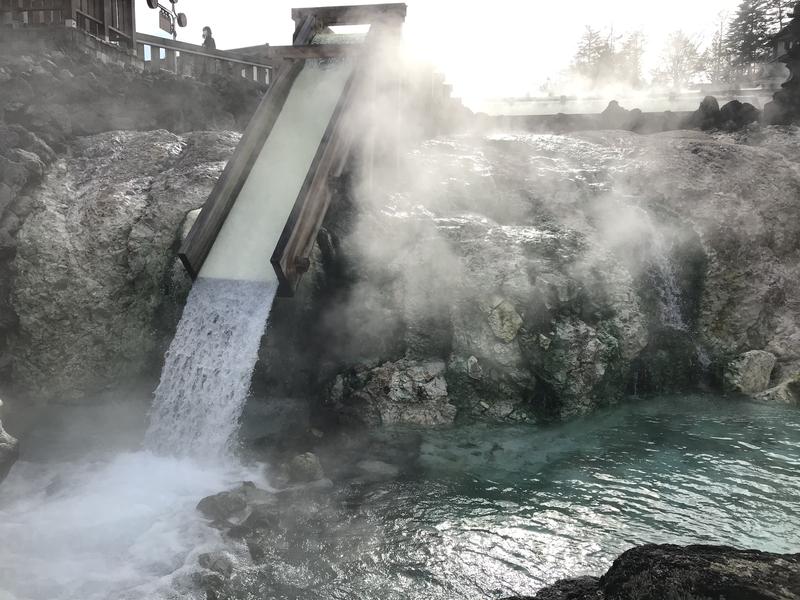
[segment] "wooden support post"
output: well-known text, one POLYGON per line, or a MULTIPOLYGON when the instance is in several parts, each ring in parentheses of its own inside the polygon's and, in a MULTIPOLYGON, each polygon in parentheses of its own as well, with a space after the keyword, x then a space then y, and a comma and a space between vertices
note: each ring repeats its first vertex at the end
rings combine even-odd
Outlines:
POLYGON ((178 73, 177 66, 177 60, 176 51, 168 48, 165 55, 164 68, 169 71, 174 73, 178 73))
POLYGON ((103 38, 106 42, 110 41, 110 36, 109 27, 112 23, 112 17, 111 0, 103 0, 103 6, 102 29, 101 34, 103 38))
POLYGON ((161 48, 157 46, 151 45, 151 52, 150 71, 155 72, 159 72, 161 68, 161 48))

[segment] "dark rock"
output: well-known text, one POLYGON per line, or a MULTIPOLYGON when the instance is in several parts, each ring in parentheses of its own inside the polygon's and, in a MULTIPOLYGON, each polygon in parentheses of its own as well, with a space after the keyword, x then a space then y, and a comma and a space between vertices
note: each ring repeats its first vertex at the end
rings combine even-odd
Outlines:
POLYGON ((211 553, 203 553, 198 558, 198 562, 201 567, 222 575, 225 578, 229 578, 233 572, 234 564, 229 555, 224 552, 215 552, 211 553))
POLYGON ((260 504, 252 507, 252 510, 250 514, 241 525, 243 531, 248 533, 267 529, 271 530, 277 527, 279 520, 275 505, 271 504, 260 504))
POLYGON ((629 111, 619 105, 619 103, 614 99, 601 114, 601 119, 603 124, 603 128, 608 129, 621 129, 629 120, 631 115, 629 111))
POLYGON ((603 600, 604 596, 599 586, 599 578, 589 576, 559 581, 554 584, 539 591, 535 597, 514 597, 506 600, 603 600))
POLYGON ((324 472, 318 457, 314 454, 310 452, 293 457, 286 466, 286 470, 289 481, 293 483, 306 483, 321 480, 324 476, 324 472))
POLYGON ((239 494, 230 492, 223 492, 204 498, 198 503, 197 508, 203 515, 212 520, 222 520, 227 519, 241 512, 247 508, 247 503, 239 494))
POLYGON ((619 557, 599 582, 606 598, 633 600, 648 598, 673 598, 727 600, 794 600, 800 598, 800 554, 784 555, 716 546, 645 545, 628 551, 619 557))
POLYGON ((720 120, 720 109, 719 104, 716 98, 712 96, 707 96, 702 100, 698 109, 690 118, 689 125, 704 130, 712 129, 719 126, 720 120))
POLYGON ((720 110, 719 115, 719 126, 728 131, 733 131, 741 129, 746 126, 759 120, 760 116, 760 112, 752 104, 746 103, 742 103, 737 100, 733 100, 724 105, 720 110))
POLYGON ((424 362, 402 360, 394 363, 387 363, 372 369, 361 369, 337 377, 332 386, 329 398, 330 405, 343 422, 355 423, 372 427, 391 425, 439 426, 453 424, 457 408, 449 403, 444 363, 436 360, 424 362))
POLYGON ((783 555, 718 546, 704 546, 646 545, 629 550, 620 556, 605 575, 598 580, 590 577, 561 581, 540 591, 532 600, 795 600, 800 599, 800 554, 783 555))

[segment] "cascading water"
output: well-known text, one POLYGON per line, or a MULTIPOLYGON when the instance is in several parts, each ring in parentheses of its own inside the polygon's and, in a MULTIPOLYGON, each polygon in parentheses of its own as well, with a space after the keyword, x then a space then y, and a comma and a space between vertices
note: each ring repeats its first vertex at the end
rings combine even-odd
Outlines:
POLYGON ((684 319, 681 303, 681 291, 678 284, 674 264, 672 258, 672 248, 658 228, 652 226, 652 246, 650 259, 652 264, 654 288, 658 295, 660 310, 659 314, 662 325, 672 329, 683 331, 687 330, 687 325, 684 319))
POLYGON ((200 278, 194 284, 166 358, 150 415, 150 423, 145 440, 146 447, 158 453, 207 459, 219 458, 229 453, 242 409, 248 393, 253 369, 257 360, 260 343, 277 289, 277 282, 252 282, 200 278))

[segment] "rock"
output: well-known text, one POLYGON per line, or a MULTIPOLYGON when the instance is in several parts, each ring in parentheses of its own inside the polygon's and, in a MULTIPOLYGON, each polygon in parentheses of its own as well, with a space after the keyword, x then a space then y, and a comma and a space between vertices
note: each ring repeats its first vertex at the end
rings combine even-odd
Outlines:
POLYGON ((480 380, 483 375, 483 371, 481 367, 478 359, 474 356, 470 356, 467 360, 467 373, 469 377, 476 380, 480 380))
POLYGON ((607 573, 598 580, 590 577, 562 581, 540 590, 532 600, 634 600, 655 599, 716 600, 730 599, 755 600, 800 600, 800 554, 777 554, 719 546, 704 546, 646 545, 631 549, 616 559, 607 573))
POLYGON ((745 353, 731 361, 724 370, 724 382, 726 389, 749 395, 757 394, 766 390, 769 386, 771 375, 776 363, 776 358, 772 353, 763 351, 754 350, 745 353))
MULTIPOLYGON (((234 133, 197 133, 182 137, 161 130, 144 133, 116 132, 78 139, 71 147, 71 156, 54 165, 59 172, 50 176, 27 197, 26 214, 14 242, 16 248, 12 268, 17 274, 10 297, 20 325, 9 337, 13 381, 24 392, 45 400, 57 396, 63 401, 77 400, 110 384, 158 371, 161 355, 174 330, 189 283, 182 270, 171 277, 177 261, 176 252, 187 213, 204 203, 240 136, 234 133), (59 302, 51 302, 56 289, 59 302)), ((30 171, 20 167, 27 179, 30 171)))
POLYGON ((757 401, 773 404, 800 405, 800 374, 795 374, 794 376, 778 385, 755 395, 754 397, 757 401))
POLYGON ((760 117, 760 112, 752 104, 746 103, 742 103, 737 100, 732 100, 726 104, 720 109, 719 116, 719 122, 721 127, 727 130, 731 131, 740 129, 750 124, 758 121, 760 117))
POLYGON ((291 483, 306 483, 316 481, 324 478, 324 472, 318 457, 314 454, 310 452, 293 457, 286 466, 287 477, 291 483))
POLYGON ((198 217, 202 209, 203 208, 198 208, 188 212, 181 227, 180 239, 183 243, 188 236, 198 217))
POLYGON ((714 128, 719 125, 721 117, 719 104, 716 98, 712 96, 707 96, 702 100, 698 109, 689 119, 690 126, 696 127, 705 130, 714 128))
POLYGON ((253 532, 268 529, 274 529, 278 524, 278 513, 274 504, 259 504, 252 507, 252 511, 244 521, 241 526, 241 533, 248 535, 253 532))
POLYGON ((488 318, 489 324, 495 336, 506 343, 510 343, 515 339, 520 328, 523 324, 523 319, 517 312, 514 306, 506 300, 500 300, 499 302, 490 304, 488 311, 489 313, 488 318))
POLYGON ((204 516, 213 521, 226 520, 235 515, 243 511, 247 508, 247 503, 243 497, 239 494, 234 492, 223 492, 204 498, 198 503, 197 508, 204 516))
POLYGON ((386 425, 413 425, 431 427, 453 424, 457 410, 449 401, 444 362, 435 360, 423 362, 402 360, 394 363, 386 363, 377 368, 359 370, 337 377, 332 387, 330 405, 343 421, 375 427, 386 425))
POLYGON ((604 128, 609 129, 622 129, 630 119, 630 111, 627 110, 619 105, 618 101, 613 100, 601 114, 601 118, 604 128))
POLYGON ((17 440, 10 435, 4 430, 0 420, 0 482, 3 481, 19 457, 19 444, 17 440))
POLYGON ((198 556, 198 562, 201 567, 222 575, 226 579, 230 577, 234 568, 234 563, 230 555, 225 552, 215 552, 211 553, 204 553, 198 556))

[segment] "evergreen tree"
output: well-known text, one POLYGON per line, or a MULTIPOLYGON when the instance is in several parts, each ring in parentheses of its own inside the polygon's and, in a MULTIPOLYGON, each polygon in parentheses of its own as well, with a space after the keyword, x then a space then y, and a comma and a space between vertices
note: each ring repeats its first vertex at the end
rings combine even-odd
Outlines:
POLYGON ((594 85, 607 81, 614 77, 616 51, 615 47, 618 40, 612 32, 604 34, 588 25, 579 43, 578 49, 573 61, 573 71, 586 78, 594 85))
POLYGON ((726 44, 735 64, 741 74, 752 75, 759 64, 764 62, 770 57, 770 20, 767 14, 772 0, 741 0, 735 15, 730 24, 726 40, 726 44))
POLYGON ((768 30, 770 34, 776 33, 786 25, 791 20, 787 15, 792 12, 797 0, 767 0, 766 5, 766 14, 768 30))
POLYGON ((620 51, 617 57, 617 66, 618 76, 620 80, 634 87, 639 87, 643 84, 642 67, 642 60, 645 50, 645 38, 644 33, 639 30, 630 34, 623 40, 620 51))

